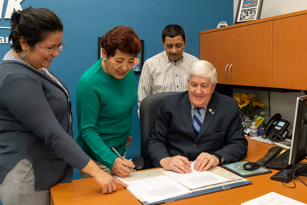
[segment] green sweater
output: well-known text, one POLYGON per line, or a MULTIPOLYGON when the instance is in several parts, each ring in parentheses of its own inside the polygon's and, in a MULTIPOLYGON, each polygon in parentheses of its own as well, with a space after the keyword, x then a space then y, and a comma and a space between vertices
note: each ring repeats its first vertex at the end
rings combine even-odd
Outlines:
POLYGON ((111 171, 115 160, 118 156, 110 149, 113 147, 123 156, 125 152, 127 139, 129 135, 132 135, 132 110, 138 99, 134 71, 132 70, 122 79, 117 79, 107 73, 102 69, 101 62, 102 58, 83 74, 78 84, 77 91, 77 105, 78 133, 77 142, 80 146, 91 158, 96 160, 108 167, 111 171))

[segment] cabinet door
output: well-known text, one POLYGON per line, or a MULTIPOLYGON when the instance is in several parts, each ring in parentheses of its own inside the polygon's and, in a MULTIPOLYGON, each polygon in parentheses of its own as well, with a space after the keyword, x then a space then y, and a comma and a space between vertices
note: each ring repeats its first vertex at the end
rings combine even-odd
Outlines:
POLYGON ((307 36, 306 29, 307 15, 299 15, 301 16, 290 17, 274 21, 274 35, 273 37, 274 41, 273 48, 274 52, 273 59, 273 87, 293 89, 307 90, 307 85, 306 78, 307 80, 306 57, 306 40, 307 36))
POLYGON ((269 22, 259 23, 257 24, 239 27, 231 29, 231 42, 231 64, 233 64, 231 70, 232 77, 231 84, 251 86, 271 87, 272 85, 272 21, 269 22))
POLYGON ((227 64, 229 67, 230 60, 229 56, 230 48, 230 39, 229 30, 223 30, 221 31, 213 32, 202 34, 200 36, 200 59, 202 60, 206 60, 213 64, 215 67, 217 71, 218 77, 218 83, 225 84, 230 84, 230 78, 228 73, 228 69, 227 64), (226 68, 227 66, 227 73, 225 73, 226 68))

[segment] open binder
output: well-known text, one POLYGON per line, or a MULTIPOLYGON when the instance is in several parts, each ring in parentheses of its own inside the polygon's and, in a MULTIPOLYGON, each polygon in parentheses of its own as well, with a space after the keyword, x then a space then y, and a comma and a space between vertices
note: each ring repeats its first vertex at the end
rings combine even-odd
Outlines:
POLYGON ((179 185, 185 187, 188 191, 183 194, 175 196, 165 198, 161 199, 153 200, 146 200, 146 198, 141 198, 142 194, 141 192, 147 188, 151 181, 153 185, 158 176, 162 176, 170 179, 164 180, 166 181, 177 181, 172 178, 166 175, 164 169, 160 168, 147 171, 143 171, 131 173, 128 177, 122 178, 115 176, 118 179, 127 184, 132 183, 140 182, 138 185, 138 190, 133 189, 128 187, 127 190, 138 199, 141 203, 146 205, 164 203, 186 198, 192 197, 205 194, 229 189, 235 187, 246 185, 252 182, 252 181, 243 178, 233 173, 222 168, 217 166, 218 167, 210 168, 209 172, 220 176, 227 179, 224 181, 219 183, 213 184, 198 188, 194 189, 190 189, 183 184, 179 185), (146 184, 141 182, 146 181, 146 184))

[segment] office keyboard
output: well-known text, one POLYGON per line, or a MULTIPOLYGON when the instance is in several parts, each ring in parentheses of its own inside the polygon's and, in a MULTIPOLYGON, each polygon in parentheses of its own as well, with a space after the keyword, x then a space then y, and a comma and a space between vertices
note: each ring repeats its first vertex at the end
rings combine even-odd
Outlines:
POLYGON ((279 169, 286 169, 289 165, 288 166, 290 151, 290 149, 287 150, 274 159, 269 162, 265 165, 266 168, 279 169))

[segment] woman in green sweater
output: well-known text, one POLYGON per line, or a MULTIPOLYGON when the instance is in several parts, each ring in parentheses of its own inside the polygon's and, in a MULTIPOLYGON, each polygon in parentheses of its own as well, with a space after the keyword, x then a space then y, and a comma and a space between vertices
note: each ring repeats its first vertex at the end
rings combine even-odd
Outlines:
MULTIPOLYGON (((138 36, 132 28, 124 26, 118 26, 107 32, 102 38, 101 42, 103 58, 100 59, 82 75, 77 88, 77 106, 78 128, 78 135, 77 142, 81 147, 102 170, 110 174, 115 174, 121 177, 127 177, 132 171, 128 167, 134 168, 134 164, 130 161, 120 159, 112 150, 113 146, 117 150, 120 155, 124 156, 126 148, 130 143, 132 139, 132 110, 138 99, 136 88, 136 83, 133 70, 134 60, 136 56, 141 50, 141 44, 138 36)), ((81 178, 86 178, 91 176, 80 171, 81 178)))

